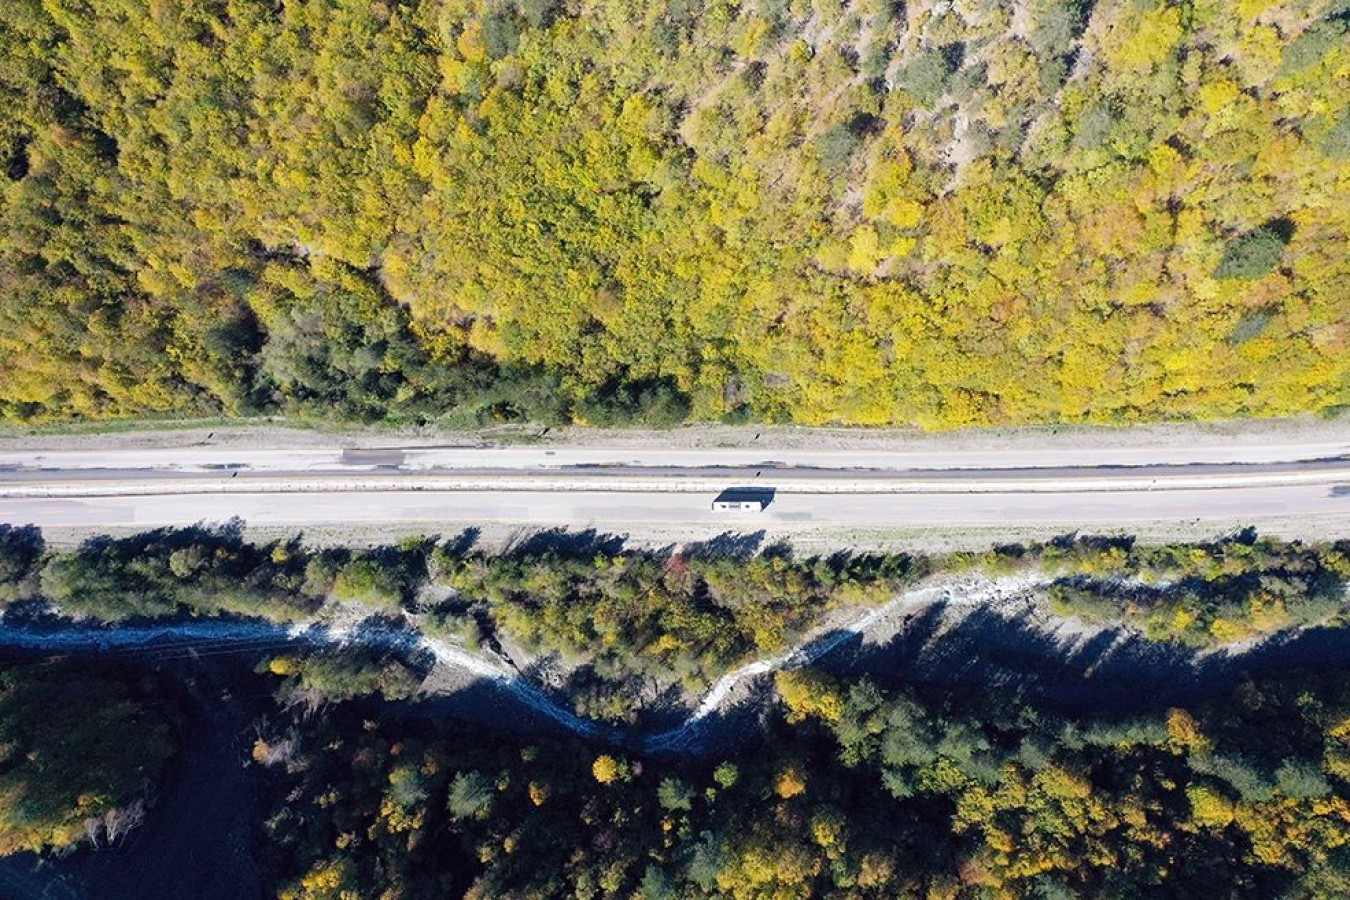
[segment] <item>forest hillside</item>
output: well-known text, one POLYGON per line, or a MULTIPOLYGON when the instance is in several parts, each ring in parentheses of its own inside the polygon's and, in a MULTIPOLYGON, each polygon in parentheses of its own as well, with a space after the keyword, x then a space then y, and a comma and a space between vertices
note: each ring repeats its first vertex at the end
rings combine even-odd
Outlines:
POLYGON ((1266 415, 1333 410, 1350 396, 1350 112, 1350 9, 1343 0, 852 0, 406 0, 6 0, 0 21, 0 420, 271 413, 346 419, 475 423, 512 419, 668 425, 686 418, 923 426, 1266 415))

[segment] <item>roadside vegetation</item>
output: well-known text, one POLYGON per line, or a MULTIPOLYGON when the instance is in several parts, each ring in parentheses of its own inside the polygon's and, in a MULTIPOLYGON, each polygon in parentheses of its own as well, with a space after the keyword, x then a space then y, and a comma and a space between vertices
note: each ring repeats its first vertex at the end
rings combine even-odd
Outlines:
POLYGON ((925 571, 925 561, 908 556, 838 555, 799 560, 783 547, 750 556, 735 548, 696 548, 675 552, 561 552, 545 549, 500 555, 436 553, 437 581, 454 589, 462 604, 470 601, 471 626, 487 623, 493 633, 538 657, 557 655, 570 671, 566 693, 576 696, 579 708, 588 715, 618 721, 632 720, 642 709, 634 694, 639 684, 700 694, 718 677, 749 658, 784 652, 834 608, 883 603, 925 571))
MULTIPOLYGON (((996 547, 986 552, 926 556, 851 553, 799 558, 787 546, 760 547, 753 538, 728 535, 710 542, 660 550, 626 548, 621 538, 590 533, 540 532, 496 554, 476 548, 471 532, 440 541, 413 537, 396 546, 361 550, 307 548, 297 539, 258 544, 246 541, 237 523, 215 528, 162 529, 126 538, 94 538, 72 551, 48 551, 37 529, 0 526, 0 592, 12 602, 31 600, 59 615, 108 622, 200 616, 257 616, 280 623, 367 620, 402 630, 414 643, 419 633, 485 655, 510 658, 587 717, 623 724, 697 696, 738 665, 795 648, 842 611, 876 608, 907 590, 975 574, 992 578, 1019 574, 1039 583, 1031 593, 1044 618, 1075 618, 1093 627, 1134 629, 1153 642, 1204 651, 1314 625, 1343 623, 1350 575, 1350 542, 1304 543, 1264 538, 1249 530, 1202 544, 1142 545, 1130 538, 1069 535, 1051 542, 996 547)), ((381 685, 389 698, 415 694, 420 669, 406 645, 283 654, 272 661, 297 702, 315 703, 366 693, 381 685)))
POLYGON ((1229 645, 1296 627, 1334 619, 1345 611, 1347 583, 1350 579, 1350 542, 1308 544, 1262 539, 1250 528, 1225 540, 1202 544, 1138 545, 1131 539, 1089 537, 1020 551, 996 551, 993 559, 986 555, 980 562, 994 570, 1029 557, 1038 565, 1059 576, 1047 591, 1053 613, 1095 624, 1122 623, 1141 631, 1149 640, 1182 644, 1198 649, 1229 645))
POLYGON ((195 0, 102 2, 8 0, 0 9, 0 419, 13 421, 271 413, 326 420, 462 424, 523 420, 666 426, 686 418, 947 427, 992 423, 1099 422, 1283 414, 1344 407, 1350 375, 1344 187, 1350 155, 1345 14, 1337 1, 989 0, 908 8, 881 0, 646 3, 540 0, 195 0))

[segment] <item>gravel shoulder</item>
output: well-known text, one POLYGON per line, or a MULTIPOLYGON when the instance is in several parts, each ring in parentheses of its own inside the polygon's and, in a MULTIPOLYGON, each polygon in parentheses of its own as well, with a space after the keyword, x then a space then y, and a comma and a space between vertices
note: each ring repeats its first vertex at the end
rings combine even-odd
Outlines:
MULTIPOLYGON (((1224 522, 1163 520, 1097 527, 1042 526, 865 528, 825 525, 806 528, 697 528, 654 525, 613 530, 629 547, 654 549, 733 536, 747 539, 763 547, 785 543, 800 555, 826 554, 844 548, 859 551, 925 553, 986 550, 999 544, 1045 542, 1070 533, 1132 536, 1146 544, 1188 543, 1213 541, 1250 526, 1250 521, 1236 519, 1224 522)), ((315 525, 305 526, 244 526, 244 537, 261 543, 300 536, 307 546, 368 548, 389 545, 409 537, 450 537, 472 529, 475 545, 490 553, 504 550, 547 528, 466 520, 462 522, 315 525)), ((1311 518, 1296 516, 1261 521, 1261 533, 1289 539, 1319 541, 1350 535, 1350 508, 1344 516, 1311 518)), ((87 539, 100 536, 123 537, 144 532, 146 527, 44 527, 44 536, 49 546, 60 549, 74 548, 87 539)), ((586 531, 585 525, 571 530, 586 531)))
POLYGON ((849 429, 767 425, 761 426, 690 425, 668 430, 614 429, 571 427, 508 426, 474 431, 456 431, 427 428, 326 429, 281 419, 257 419, 99 424, 75 426, 0 427, 0 448, 7 450, 110 450, 187 447, 206 444, 243 449, 301 449, 337 445, 354 448, 485 447, 518 445, 604 447, 639 449, 774 448, 809 451, 956 451, 1148 448, 1187 448, 1277 445, 1350 441, 1350 416, 1328 419, 1306 416, 1293 418, 1145 424, 1122 427, 1088 426, 1038 426, 968 429, 929 433, 911 429, 849 429))

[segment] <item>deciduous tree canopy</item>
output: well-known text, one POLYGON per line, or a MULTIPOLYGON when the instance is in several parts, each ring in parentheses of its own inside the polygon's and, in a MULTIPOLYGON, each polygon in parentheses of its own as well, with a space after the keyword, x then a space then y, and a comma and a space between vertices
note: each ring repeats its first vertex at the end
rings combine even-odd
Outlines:
POLYGON ((349 418, 541 419, 666 424, 686 415, 935 427, 993 423, 1278 414, 1343 406, 1350 390, 1348 233, 1350 48, 1342 5, 1331 0, 1100 0, 980 0, 957 4, 769 0, 630 3, 613 0, 123 0, 11 0, 0 7, 0 361, 0 417, 14 419, 273 410, 349 418))

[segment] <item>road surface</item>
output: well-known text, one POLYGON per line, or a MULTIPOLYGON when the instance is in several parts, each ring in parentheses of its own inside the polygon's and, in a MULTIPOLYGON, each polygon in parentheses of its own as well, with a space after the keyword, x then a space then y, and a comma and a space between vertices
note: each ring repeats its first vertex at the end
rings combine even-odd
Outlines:
POLYGON ((646 528, 687 529, 692 533, 754 529, 785 533, 818 528, 907 529, 982 527, 1129 527, 1138 523, 1189 522, 1261 525, 1296 520, 1317 533, 1335 533, 1350 520, 1350 430, 1301 441, 1198 441, 1192 445, 1121 441, 1117 446, 1031 446, 1023 440, 1004 448, 954 449, 931 446, 821 450, 767 446, 750 448, 533 445, 239 447, 198 440, 175 447, 0 449, 0 521, 82 530, 189 524, 240 517, 253 526, 511 524, 630 531, 646 528), (763 512, 714 512, 710 500, 721 490, 742 485, 773 492, 763 512))

